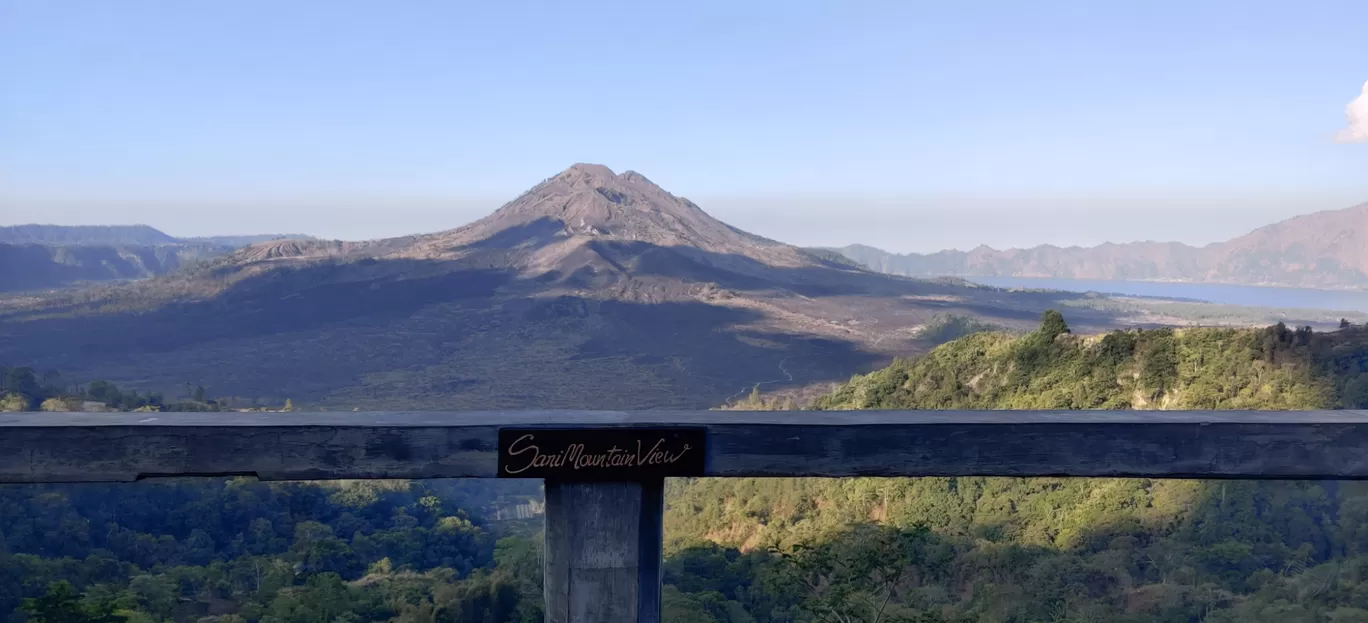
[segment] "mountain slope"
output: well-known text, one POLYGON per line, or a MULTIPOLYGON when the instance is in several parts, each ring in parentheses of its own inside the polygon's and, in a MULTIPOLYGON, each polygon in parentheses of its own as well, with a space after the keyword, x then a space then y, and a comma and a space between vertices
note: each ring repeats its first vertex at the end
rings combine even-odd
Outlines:
POLYGON ((918 358, 898 361, 885 369, 855 378, 817 402, 821 409, 1291 409, 1358 408, 1368 403, 1368 380, 1357 363, 1368 354, 1368 331, 1357 327, 1324 334, 1277 325, 1263 329, 1190 328, 1119 331, 1093 336, 1074 336, 1041 329, 1021 337, 997 333, 977 333, 943 345, 918 358))
POLYGON ((1368 287, 1368 203, 1355 207, 1301 216, 1273 224, 1231 240, 1198 248, 1179 243, 1143 242, 1067 248, 1044 245, 1027 249, 996 250, 983 246, 970 251, 945 251, 929 254, 895 254, 859 244, 838 249, 848 257, 880 271, 907 276, 993 276, 1136 280, 1171 280, 1307 287, 1368 287))
POLYGON ((0 244, 0 292, 44 289, 68 286, 75 283, 142 279, 169 273, 193 261, 226 253, 232 249, 213 245, 84 245, 0 244))
POLYGON ((299 234, 234 235, 178 238, 146 225, 126 225, 66 226, 58 225, 26 224, 11 226, 0 226, 0 244, 31 244, 68 246, 75 245, 109 246, 128 245, 147 246, 184 244, 204 244, 231 247, 238 247, 278 239, 307 239, 312 237, 299 234))
POLYGON ((195 261, 226 254, 237 248, 260 242, 285 238, 307 239, 306 236, 259 235, 253 236, 219 236, 196 238, 177 238, 145 225, 119 226, 85 226, 19 225, 0 228, 0 292, 51 289, 89 282, 137 280, 166 274, 195 261))
POLYGON ((1368 287, 1368 203, 1356 207, 1301 216, 1263 227, 1243 236, 1212 246, 1213 257, 1205 267, 1207 280, 1237 280, 1254 283, 1289 283, 1315 287, 1334 287, 1341 286, 1368 287))
MULTIPOLYGON (((540 183, 482 220, 440 233, 364 242, 285 240, 255 244, 165 277, 129 284, 47 296, 0 312, 0 361, 24 362, 156 389, 180 387, 189 379, 218 395, 294 400, 296 404, 372 408, 709 407, 765 383, 766 389, 839 380, 923 347, 917 336, 921 325, 946 314, 984 317, 1005 328, 1029 326, 1041 310, 1072 294, 1024 294, 887 276, 732 228, 631 171, 619 174, 597 165, 577 165, 540 183)), ((1098 328, 1121 322, 1114 312, 1079 310, 1074 321, 1098 328)))
POLYGON ((180 241, 173 237, 147 225, 109 226, 66 226, 33 224, 0 227, 0 244, 88 245, 159 245, 174 244, 180 241))

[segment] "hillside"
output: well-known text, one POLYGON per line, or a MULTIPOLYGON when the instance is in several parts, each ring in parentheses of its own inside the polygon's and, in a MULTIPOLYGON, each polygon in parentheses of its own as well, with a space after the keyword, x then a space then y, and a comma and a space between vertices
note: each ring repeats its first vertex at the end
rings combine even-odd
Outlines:
POLYGON ((17 225, 0 228, 0 292, 28 291, 67 287, 79 284, 144 279, 167 274, 195 261, 226 254, 239 247, 282 238, 308 238, 303 236, 258 235, 254 236, 219 236, 192 238, 176 238, 146 225, 108 226, 17 225))
POLYGON ((1323 288, 1368 288, 1368 203, 1355 207, 1300 216, 1260 228, 1241 237, 1199 248, 1174 242, 1109 243, 1093 247, 1060 247, 1044 245, 1026 249, 997 250, 982 246, 969 251, 948 250, 929 254, 896 254, 858 244, 838 249, 844 255, 876 270, 905 276, 994 276, 1132 280, 1168 280, 1323 288))
POLYGON ((1357 408, 1368 403, 1368 377, 1358 366, 1368 360, 1368 332, 1358 327, 1322 334, 1278 325, 1264 329, 1191 328, 1118 331, 1096 336, 1076 336, 1044 328, 1022 337, 996 333, 977 333, 938 347, 922 357, 897 361, 885 369, 853 379, 817 403, 818 409, 844 409, 1282 409, 1357 408))
POLYGON ((11 226, 0 226, 0 244, 27 244, 73 246, 151 246, 184 244, 222 246, 235 248, 266 241, 282 239, 312 239, 308 236, 299 234, 232 235, 199 237, 174 237, 148 225, 117 225, 71 226, 33 224, 11 226))
POLYGON ((80 245, 138 245, 147 246, 177 244, 178 239, 147 225, 107 226, 68 226, 33 224, 11 226, 0 226, 0 244, 80 245))
POLYGON ((169 273, 195 261, 228 253, 232 248, 208 244, 167 244, 147 245, 125 244, 111 245, 89 244, 56 245, 50 244, 0 244, 0 292, 40 290, 71 286, 80 283, 144 279, 169 273))
MULTIPOLYGON (((769 388, 826 383, 886 364, 895 356, 924 349, 920 328, 940 315, 976 316, 1006 328, 1029 328, 1041 310, 1084 295, 1008 292, 958 283, 918 281, 884 275, 733 228, 632 171, 618 174, 598 165, 576 165, 538 184, 480 221, 439 233, 363 242, 284 240, 259 243, 162 278, 40 297, 0 309, 0 361, 16 361, 168 392, 191 377, 217 395, 343 408, 708 407, 745 394, 758 382, 769 388)), ((1070 320, 1099 329, 1128 322, 1122 312, 1079 308, 1070 320)))
MULTIPOLYGON (((889 615, 920 621, 1368 621, 1368 605, 1358 591, 1368 565, 1368 486, 1361 483, 1235 482, 975 477, 904 479, 702 479, 671 484, 666 529, 676 556, 710 561, 747 552, 752 564, 790 568, 765 550, 788 551, 798 567, 836 574, 842 565, 901 569, 889 615)), ((1054 314, 1034 332, 1019 337, 979 332, 868 375, 858 376, 817 402, 821 409, 929 409, 1096 408, 1289 409, 1368 406, 1368 331, 1359 326, 1325 334, 1276 326, 1258 330, 1199 329, 1128 331, 1078 337, 1054 314)), ((860 599, 829 593, 808 595, 804 605, 815 611, 833 608, 856 620, 869 620, 860 599)), ((722 593, 746 602, 745 590, 722 593)))

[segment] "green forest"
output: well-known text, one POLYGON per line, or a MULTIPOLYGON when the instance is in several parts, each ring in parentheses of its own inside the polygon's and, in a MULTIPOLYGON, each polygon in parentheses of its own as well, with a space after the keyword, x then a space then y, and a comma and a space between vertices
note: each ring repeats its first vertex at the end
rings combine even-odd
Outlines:
MULTIPOLYGON (((1368 622, 1368 495, 1368 483, 974 478, 866 479, 690 479, 667 483, 665 621, 686 623, 1081 622, 1368 622)), ((126 486, 0 486, 0 615, 11 621, 82 623, 193 621, 205 623, 319 623, 371 621, 500 623, 542 620, 538 522, 494 520, 491 508, 540 495, 535 482, 423 481, 265 484, 246 479, 143 482, 126 486)), ((1074 336, 1061 315, 1047 311, 1037 331, 1016 335, 956 327, 967 334, 924 355, 851 380, 814 403, 818 409, 1274 409, 1359 408, 1368 404, 1368 330, 1353 326, 1321 334, 1305 328, 1129 330, 1094 336, 1074 336)), ((40 396, 16 391, 5 370, 6 394, 24 395, 31 409, 40 396)))
POLYGON ((539 556, 524 526, 499 540, 483 518, 469 516, 462 508, 488 508, 503 495, 536 495, 540 487, 534 483, 364 481, 268 484, 248 479, 193 479, 143 482, 125 485, 0 486, 0 610, 12 621, 87 622, 240 621, 519 621, 540 619, 539 556))
MULTIPOLYGON (((713 565, 703 576, 746 578, 714 595, 758 621, 817 620, 842 623, 886 621, 1001 622, 1368 622, 1368 499, 1368 483, 1216 481, 1212 482, 1123 479, 993 478, 863 479, 702 479, 671 484, 666 532, 674 564, 713 565)), ((1059 313, 1046 312, 1038 329, 1026 335, 978 332, 851 381, 817 401, 818 409, 1279 409, 1362 408, 1368 400, 1368 330, 1350 325, 1328 334, 1278 325, 1259 330, 1198 328, 1118 331, 1098 336, 1074 336, 1059 313)), ((715 607, 686 621, 742 621, 715 607)))

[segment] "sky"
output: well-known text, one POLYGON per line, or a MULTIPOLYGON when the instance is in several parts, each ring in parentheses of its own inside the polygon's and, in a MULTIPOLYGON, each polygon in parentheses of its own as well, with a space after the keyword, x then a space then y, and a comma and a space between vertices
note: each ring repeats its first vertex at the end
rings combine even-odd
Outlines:
POLYGON ((281 232, 359 239, 448 229, 477 218, 576 161, 634 170, 740 228, 804 246, 866 243, 901 252, 1138 240, 1217 241, 1291 215, 1368 203, 1368 1, 1330 0, 1302 3, 1244 0, 869 2, 852 1, 528 2, 348 1, 0 0, 0 223, 150 224, 176 236, 281 232))

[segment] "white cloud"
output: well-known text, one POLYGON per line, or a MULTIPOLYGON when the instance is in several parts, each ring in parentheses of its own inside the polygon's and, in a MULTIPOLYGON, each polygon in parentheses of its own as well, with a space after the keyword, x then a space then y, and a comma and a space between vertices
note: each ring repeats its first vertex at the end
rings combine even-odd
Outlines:
POLYGON ((1336 141, 1344 143, 1368 143, 1368 83, 1365 83, 1362 94, 1346 106, 1346 116, 1348 120, 1348 127, 1340 131, 1336 137, 1336 141))

